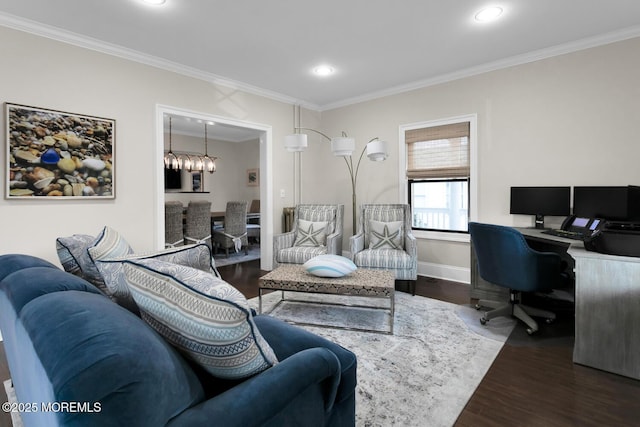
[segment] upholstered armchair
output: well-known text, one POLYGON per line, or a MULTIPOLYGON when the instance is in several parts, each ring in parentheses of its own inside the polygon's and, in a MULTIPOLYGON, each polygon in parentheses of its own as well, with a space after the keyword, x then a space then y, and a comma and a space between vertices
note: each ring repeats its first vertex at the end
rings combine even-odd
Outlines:
POLYGON ((318 255, 327 254, 334 254, 341 255, 342 251, 343 223, 344 205, 310 204, 300 204, 295 207, 292 231, 274 236, 273 245, 274 268, 279 264, 301 264, 318 255))
POLYGON ((415 295, 415 282, 417 278, 417 249, 416 240, 412 233, 410 205, 405 204, 366 204, 360 206, 359 215, 358 232, 350 238, 350 251, 353 261, 359 268, 384 269, 392 271, 395 275, 396 280, 406 280, 411 281, 411 293, 415 295))

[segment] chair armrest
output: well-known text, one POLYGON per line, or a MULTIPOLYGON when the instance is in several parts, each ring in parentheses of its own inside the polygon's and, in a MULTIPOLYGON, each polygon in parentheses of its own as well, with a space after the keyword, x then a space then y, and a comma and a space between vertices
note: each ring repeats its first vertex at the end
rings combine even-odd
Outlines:
POLYGON ((353 258, 354 260, 356 254, 364 249, 364 233, 359 233, 355 235, 350 237, 350 253, 353 261, 353 258))
POLYGON ((279 250, 286 248, 292 247, 294 243, 296 234, 293 230, 285 233, 274 235, 273 239, 274 251, 279 250))
POLYGON ((340 378, 340 363, 336 355, 326 348, 312 348, 298 352, 274 366, 230 389, 223 393, 186 410, 168 423, 168 427, 175 427, 199 425, 219 425, 227 427, 239 427, 262 426, 277 414, 286 408, 309 388, 318 387, 323 397, 324 411, 329 412, 332 408, 340 378))
POLYGON ((411 233, 406 233, 405 236, 405 250, 409 255, 415 259, 416 259, 417 255, 417 240, 413 234, 411 233))
POLYGON ((327 235, 326 240, 327 249, 327 253, 331 254, 342 255, 342 237, 343 237, 342 233, 334 233, 327 235))
POLYGON ((287 248, 292 247, 295 241, 295 237, 296 235, 295 231, 290 231, 278 235, 274 235, 273 240, 273 268, 276 268, 279 264, 277 260, 278 254, 280 250, 287 248))

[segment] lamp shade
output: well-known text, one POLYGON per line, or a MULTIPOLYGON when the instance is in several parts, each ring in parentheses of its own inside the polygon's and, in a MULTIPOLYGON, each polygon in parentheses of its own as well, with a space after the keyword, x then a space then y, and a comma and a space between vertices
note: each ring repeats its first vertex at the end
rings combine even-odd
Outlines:
POLYGON ((372 161, 382 161, 386 159, 388 155, 387 149, 387 145, 386 141, 383 141, 376 139, 367 144, 366 150, 367 152, 367 157, 372 161))
POLYGON ((307 142, 307 134, 302 134, 297 133, 285 136, 284 145, 286 150, 290 152, 294 152, 303 151, 307 148, 308 143, 307 142))
POLYGON ((345 137, 332 137, 331 140, 331 150, 335 156, 350 156, 353 152, 355 148, 355 141, 353 138, 345 137))

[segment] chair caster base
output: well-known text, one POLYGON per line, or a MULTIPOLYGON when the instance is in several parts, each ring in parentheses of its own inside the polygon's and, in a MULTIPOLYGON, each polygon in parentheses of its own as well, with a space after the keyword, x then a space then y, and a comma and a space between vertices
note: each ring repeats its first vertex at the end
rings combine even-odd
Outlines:
POLYGON ((487 325, 486 324, 488 320, 486 318, 482 317, 479 319, 481 324, 483 325, 487 325))

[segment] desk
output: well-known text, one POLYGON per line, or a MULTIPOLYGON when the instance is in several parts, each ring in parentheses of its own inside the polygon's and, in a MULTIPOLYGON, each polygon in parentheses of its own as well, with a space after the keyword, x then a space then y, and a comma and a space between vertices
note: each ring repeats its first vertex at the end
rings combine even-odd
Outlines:
POLYGON ((571 246, 568 252, 575 260, 576 287, 575 304, 575 340, 573 356, 574 362, 633 378, 640 379, 640 258, 610 255, 587 251, 584 247, 571 246))
MULTIPOLYGON (((575 276, 575 339, 573 357, 573 362, 636 379, 640 378, 640 258, 610 255, 587 251, 581 241, 544 234, 542 230, 529 228, 518 228, 532 248, 537 250, 556 251, 567 261, 575 276)), ((508 301, 509 294, 507 290, 488 283, 479 277, 473 245, 471 245, 471 297, 508 301)))

